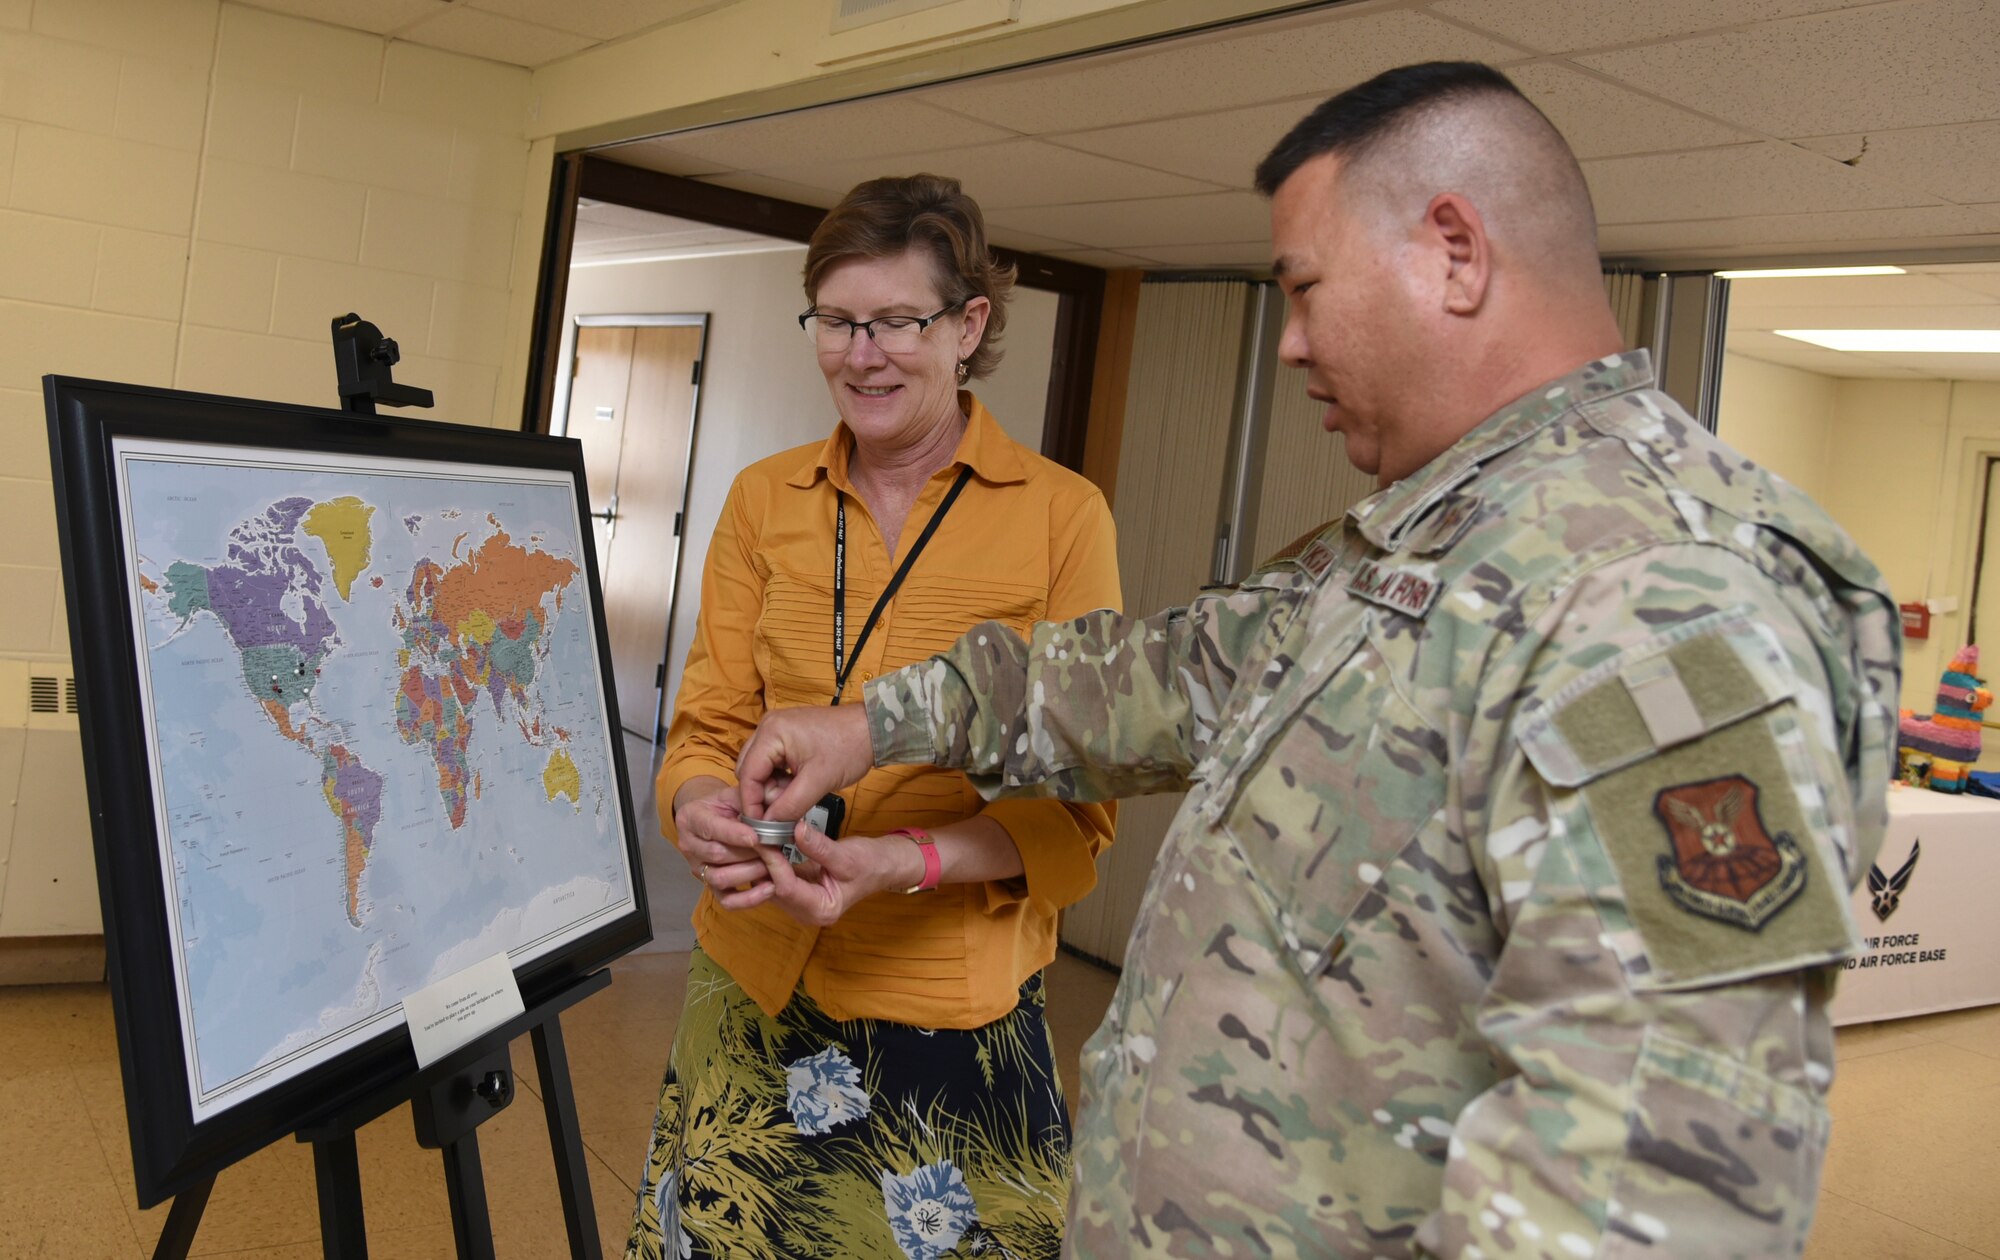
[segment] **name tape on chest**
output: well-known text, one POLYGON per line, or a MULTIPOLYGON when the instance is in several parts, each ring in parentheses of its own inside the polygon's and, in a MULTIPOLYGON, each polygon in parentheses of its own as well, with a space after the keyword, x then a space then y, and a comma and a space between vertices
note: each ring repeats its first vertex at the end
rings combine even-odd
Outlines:
POLYGON ((1297 559, 1296 563, 1311 576, 1315 583, 1322 582, 1334 566, 1336 559, 1336 552, 1324 539, 1316 539, 1297 559))
POLYGON ((1346 589, 1352 594, 1414 617, 1424 617, 1428 612, 1439 594, 1439 584, 1428 565, 1421 568, 1384 566, 1370 559, 1359 563, 1347 582, 1346 589))

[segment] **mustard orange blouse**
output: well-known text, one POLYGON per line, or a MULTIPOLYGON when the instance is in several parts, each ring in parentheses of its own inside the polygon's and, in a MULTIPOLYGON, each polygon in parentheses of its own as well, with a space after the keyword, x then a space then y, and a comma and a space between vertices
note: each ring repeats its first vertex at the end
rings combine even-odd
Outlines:
MULTIPOLYGON (((726 912, 705 888, 692 920, 702 947, 769 1013, 782 1009, 799 983, 834 1018, 880 1018, 928 1027, 977 1028, 1014 1008, 1020 983, 1055 956, 1057 912, 1095 886, 1095 856, 1113 836, 1113 807, 1037 800, 984 803, 960 771, 900 765, 873 770, 847 794, 846 835, 878 835, 904 827, 934 827, 982 813, 1005 828, 1021 854, 1026 873, 1018 879, 870 898, 825 930, 801 925, 776 906, 726 912)), ((799 447, 755 463, 736 477, 709 545, 695 641, 690 649, 656 786, 663 829, 674 839, 672 800, 689 779, 709 774, 733 785, 735 759, 767 709, 829 703, 833 693, 832 594, 837 495, 847 504, 847 651, 897 564, 847 476, 852 436, 843 424, 820 446, 799 447)), ((933 476, 911 511, 898 544, 912 546, 964 465, 973 476, 876 625, 850 675, 842 703, 859 703, 863 684, 882 673, 942 652, 972 625, 996 618, 1027 634, 1032 623, 1121 605, 1113 521, 1102 495, 1090 482, 1014 442, 972 394, 959 394, 970 420, 951 465, 933 476)))

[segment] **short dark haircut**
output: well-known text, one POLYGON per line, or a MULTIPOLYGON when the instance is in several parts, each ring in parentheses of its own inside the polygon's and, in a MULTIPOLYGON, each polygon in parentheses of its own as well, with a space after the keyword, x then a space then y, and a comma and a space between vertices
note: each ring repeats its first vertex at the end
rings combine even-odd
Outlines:
POLYGON ((804 267, 804 288, 809 302, 816 303, 821 282, 837 264, 859 258, 890 258, 915 249, 930 257, 942 301, 957 306, 979 296, 989 298, 990 310, 981 343, 965 361, 968 380, 984 378, 997 366, 1016 269, 995 257, 987 240, 982 210, 954 178, 925 173, 902 177, 882 177, 857 184, 823 219, 811 237, 804 267))
POLYGON ((1352 161, 1427 107, 1487 95, 1507 96, 1535 108, 1506 75, 1481 62, 1437 61, 1403 66, 1386 71, 1323 102, 1289 131, 1256 168, 1255 187, 1268 198, 1307 161, 1330 154, 1352 161))

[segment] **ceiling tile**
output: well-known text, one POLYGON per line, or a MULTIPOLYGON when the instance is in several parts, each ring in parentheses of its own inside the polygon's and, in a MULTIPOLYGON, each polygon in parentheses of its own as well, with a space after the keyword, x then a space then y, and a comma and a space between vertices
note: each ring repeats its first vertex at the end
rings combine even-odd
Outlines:
POLYGON ((1861 133, 1802 141, 1803 146, 1842 160, 1853 160, 1856 168, 1882 181, 1926 191, 1944 199, 1963 203, 2000 202, 2000 120, 1925 128, 1861 133))
POLYGON ((2000 356, 1964 354, 1856 354, 1847 356, 1865 367, 1845 374, 1877 377, 1910 375, 1928 379, 1961 380, 1995 380, 2000 378, 2000 356))
POLYGON ((1962 294, 1968 293, 2000 299, 2000 268, 1993 271, 1959 271, 1955 269, 1951 272, 1937 274, 1936 278, 1962 294))
MULTIPOLYGON (((1968 276, 1981 276, 2000 275, 2000 262, 1984 262, 1980 263, 1922 264, 1912 266, 1908 269, 1939 276, 1956 281, 1968 276)), ((2000 217, 2000 206, 1990 207, 2000 217)))
POLYGON ((642 233, 658 232, 693 225, 694 221, 678 218, 639 208, 606 202, 584 200, 579 202, 576 218, 579 223, 591 223, 611 226, 627 232, 642 233))
POLYGON ((1918 3, 1882 5, 1773 22, 1742 30, 1578 58, 1581 63, 1686 106, 1780 137, 1821 136, 1879 128, 1917 127, 2000 118, 2000 5, 1986 0, 1922 0, 1918 3))
POLYGON ((1240 189, 1251 189, 1255 166, 1293 126, 1322 99, 1315 96, 1206 114, 1061 135, 1054 143, 1240 189))
POLYGON ((1138 197, 1176 196, 1213 190, 1213 185, 1031 140, 1019 139, 990 145, 890 157, 850 159, 770 168, 764 173, 808 186, 846 188, 878 176, 924 171, 956 177, 985 211, 1021 206, 1037 206, 1138 197))
POLYGON ((1011 229, 1005 229, 989 224, 988 237, 993 245, 1031 253, 1059 254, 1065 251, 1073 251, 1083 247, 1082 243, 1011 229))
POLYGON ((1562 64, 1544 63, 1520 68, 1509 75, 1519 88, 1550 118, 1580 159, 1736 144, 1755 137, 1562 64))
POLYGON ((1600 251, 1611 256, 1698 250, 1725 256, 1777 246, 1806 259, 1815 248, 1852 250, 1992 244, 2000 247, 2000 220, 1976 207, 1937 206, 1889 210, 1786 214, 1697 222, 1636 224, 1606 228, 1600 234, 1600 251))
POLYGON ((242 0, 248 7, 303 17, 338 26, 380 34, 387 34, 420 19, 438 14, 441 0, 242 0))
POLYGON ((2000 304, 1948 306, 1880 307, 1854 304, 1834 307, 1804 305, 1793 307, 1764 307, 1738 313, 1731 302, 1731 322, 1755 329, 1851 328, 1868 329, 1893 328, 1920 329, 2000 329, 2000 304))
POLYGON ((556 0, 467 0, 469 7, 526 22, 588 36, 597 40, 610 40, 726 6, 736 0, 556 0))
POLYGON ((1922 379, 1922 374, 1906 369, 1898 369, 1871 362, 1859 356, 1830 355, 1823 359, 1814 357, 1800 358, 1777 352, 1768 353, 1758 352, 1747 357, 1759 358, 1776 365, 1801 369, 1841 379, 1908 380, 1922 379))
POLYGON ((1168 46, 1063 63, 1047 69, 990 76, 923 92, 923 98, 959 112, 1029 134, 1076 131, 1302 96, 1328 96, 1393 66, 1432 59, 1513 60, 1519 50, 1415 11, 1390 11, 1358 16, 1261 23, 1244 31, 1177 41, 1168 46))
MULTIPOLYGON (((1909 377, 1915 375, 1906 368, 1887 366, 1856 355, 1832 351, 1776 336, 1767 332, 1739 331, 1731 328, 1724 339, 1727 353, 1834 377, 1853 378, 1909 377)), ((1726 440, 1730 418, 1727 414, 1721 417, 1722 430, 1726 440)))
POLYGON ((1269 211, 1263 199, 1251 193, 1227 192, 1203 195, 999 210, 987 216, 996 224, 1116 250, 1131 248, 1143 253, 1152 246, 1244 241, 1269 232, 1269 211))
POLYGON ((1931 199, 1920 193, 1906 193, 1877 182, 1836 161, 1774 141, 1689 152, 1593 160, 1582 164, 1601 225, 1785 214, 1805 206, 1821 210, 1856 210, 1919 205, 1931 199))
POLYGON ((1194 245, 1171 245, 1150 247, 1144 251, 1150 257, 1170 266, 1222 266, 1238 268, 1268 269, 1272 260, 1271 247, 1267 240, 1248 242, 1194 245))
POLYGON ((835 205, 845 190, 815 188, 751 172, 734 172, 705 177, 701 182, 824 209, 835 205))
POLYGON ((1013 133, 930 106, 905 94, 789 113, 642 141, 610 151, 614 155, 626 148, 666 148, 712 164, 709 169, 763 170, 824 160, 831 153, 846 158, 866 158, 900 153, 929 152, 1008 139, 1013 133))
POLYGON ((1055 256, 1071 261, 1110 270, 1125 270, 1146 269, 1152 265, 1152 260, 1131 254, 1102 250, 1070 250, 1058 252, 1055 256))
POLYGON ((592 46, 592 39, 472 9, 455 6, 399 33, 400 37, 425 46, 531 68, 592 46))
POLYGON ((1794 308, 1860 306, 1886 307, 1939 306, 1963 305, 1976 300, 1969 292, 1937 277, 1915 273, 1902 275, 1838 277, 1733 280, 1730 295, 1731 314, 1790 306, 1794 308))
POLYGON ((1719 27, 1727 27, 1844 7, 1856 0, 1627 0, 1623 3, 1607 3, 1603 0, 1443 0, 1430 8, 1442 14, 1549 53, 1682 36, 1719 27))
POLYGON ((587 222, 579 219, 573 230, 573 240, 581 253, 581 247, 619 239, 626 235, 624 230, 612 225, 587 222))

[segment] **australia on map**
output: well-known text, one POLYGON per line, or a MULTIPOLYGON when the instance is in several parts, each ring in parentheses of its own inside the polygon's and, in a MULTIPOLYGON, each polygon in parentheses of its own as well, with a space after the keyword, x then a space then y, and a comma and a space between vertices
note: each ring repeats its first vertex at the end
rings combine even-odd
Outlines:
POLYGON ((632 883, 570 477, 523 474, 517 479, 413 476, 405 469, 263 467, 132 450, 123 460, 148 704, 175 902, 179 972, 197 1111, 277 1082, 382 1029, 406 993, 503 949, 520 958, 562 943, 632 905, 632 883))

